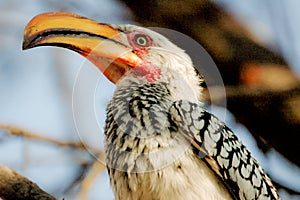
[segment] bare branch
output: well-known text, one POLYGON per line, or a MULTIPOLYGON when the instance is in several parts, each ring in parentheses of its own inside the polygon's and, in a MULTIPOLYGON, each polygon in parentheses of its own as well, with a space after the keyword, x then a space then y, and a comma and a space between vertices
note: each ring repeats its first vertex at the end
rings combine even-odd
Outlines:
POLYGON ((100 156, 97 160, 96 158, 89 173, 83 180, 81 185, 81 189, 78 200, 83 200, 87 199, 89 190, 90 190, 97 177, 100 173, 106 169, 106 167, 101 160, 101 158, 100 156))
MULTIPOLYGON (((83 179, 82 186, 82 190, 80 194, 81 197, 86 196, 88 192, 90 187, 94 181, 96 176, 105 169, 105 153, 101 150, 88 145, 82 142, 63 142, 46 137, 23 130, 12 126, 0 125, 0 129, 7 131, 10 134, 14 136, 20 136, 24 137, 28 139, 36 140, 40 142, 44 142, 62 147, 67 147, 82 150, 88 150, 93 152, 97 157, 92 165, 91 171, 88 176, 83 179)), ((31 198, 26 194, 33 191, 29 191, 30 188, 34 191, 37 191, 38 186, 27 179, 17 174, 17 173, 6 167, 0 167, 0 199, 2 198, 5 200, 16 199, 43 199, 47 200, 52 198, 41 196, 31 198), (16 192, 12 189, 20 190, 20 198, 17 198, 15 195, 16 192), (23 198, 22 195, 27 195, 27 197, 23 198)))
POLYGON ((88 145, 82 142, 63 142, 46 137, 23 130, 15 127, 3 125, 0 125, 0 129, 6 130, 7 131, 12 135, 17 136, 21 136, 26 138, 35 140, 52 144, 62 147, 68 147, 77 149, 88 150, 92 151, 93 153, 101 155, 101 157, 105 158, 105 153, 101 150, 88 145))
POLYGON ((0 197, 5 200, 55 200, 55 198, 41 189, 39 186, 31 181, 5 166, 0 166, 0 197))

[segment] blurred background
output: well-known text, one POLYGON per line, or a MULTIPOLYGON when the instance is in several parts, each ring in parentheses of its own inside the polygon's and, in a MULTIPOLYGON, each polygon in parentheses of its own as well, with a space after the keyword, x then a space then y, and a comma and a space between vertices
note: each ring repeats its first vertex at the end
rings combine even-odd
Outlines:
MULTIPOLYGON (((298 10, 300 2, 295 0, 280 1, 276 0, 253 0, 245 2, 236 0, 193 1, 189 0, 180 1, 166 0, 160 1, 102 0, 66 1, 52 0, 0 1, 0 129, 0 164, 8 166, 35 182, 45 190, 59 199, 114 199, 109 183, 108 175, 103 165, 103 130, 105 118, 105 108, 115 87, 108 81, 84 58, 68 50, 54 47, 38 48, 22 52, 23 29, 31 18, 40 13, 52 11, 68 11, 94 19, 100 22, 120 24, 129 23, 144 26, 170 28, 183 33, 197 40, 211 55, 218 67, 222 76, 227 94, 227 108, 217 104, 225 97, 207 93, 207 104, 214 102, 218 109, 214 109, 216 115, 226 114, 226 122, 250 150, 274 181, 278 188, 283 199, 300 199, 300 147, 299 143, 300 125, 300 94, 299 90, 300 62, 300 30, 299 26, 300 14, 298 10), (17 137, 12 129, 8 130, 7 126, 18 128, 32 133, 17 137), (78 146, 82 141, 88 145, 87 150, 78 146)), ((209 83, 213 83, 213 75, 200 69, 209 83)), ((197 52, 193 52, 193 58, 197 57, 197 52)))

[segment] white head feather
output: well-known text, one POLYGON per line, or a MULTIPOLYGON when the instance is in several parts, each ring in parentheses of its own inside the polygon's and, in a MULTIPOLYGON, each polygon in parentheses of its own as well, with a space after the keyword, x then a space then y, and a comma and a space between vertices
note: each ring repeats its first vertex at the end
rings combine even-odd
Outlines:
MULTIPOLYGON (((188 100, 193 102, 197 102, 201 97, 200 97, 202 89, 199 84, 204 81, 196 72, 191 59, 189 55, 185 53, 185 51, 174 44, 162 35, 156 32, 149 29, 136 26, 132 25, 113 25, 113 27, 122 31, 125 32, 139 31, 144 33, 151 37, 155 45, 147 48, 147 53, 141 56, 143 60, 152 64, 159 68, 161 72, 161 77, 158 81, 165 82, 168 86, 172 96, 177 100, 182 99, 188 100)), ((118 85, 122 84, 122 79, 120 81, 118 85)), ((130 46, 129 41, 126 45, 130 46)))

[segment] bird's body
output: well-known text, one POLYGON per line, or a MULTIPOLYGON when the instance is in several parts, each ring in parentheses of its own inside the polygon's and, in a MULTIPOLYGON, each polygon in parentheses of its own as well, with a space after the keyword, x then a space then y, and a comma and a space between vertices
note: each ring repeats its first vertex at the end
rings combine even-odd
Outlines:
POLYGON ((24 48, 46 45, 51 45, 65 47, 76 51, 86 57, 98 67, 117 87, 112 99, 108 105, 105 132, 105 137, 107 160, 107 166, 112 186, 116 199, 155 199, 159 200, 168 199, 243 199, 247 200, 264 199, 279 199, 277 192, 270 179, 250 153, 227 126, 213 115, 204 110, 200 101, 202 88, 200 84, 203 80, 195 71, 191 59, 184 51, 156 32, 140 27, 129 25, 111 25, 101 24, 83 17, 67 13, 46 13, 36 17, 27 26, 25 32, 24 48), (88 24, 79 28, 79 24, 88 24))
POLYGON ((105 134, 106 132, 106 143, 107 163, 112 186, 117 199, 171 199, 207 199, 275 199, 273 195, 275 188, 269 187, 271 183, 269 179, 247 150, 236 137, 225 125, 212 115, 206 112, 200 103, 174 99, 169 91, 167 82, 148 83, 142 79, 132 79, 128 77, 119 82, 115 93, 108 107, 105 134), (197 143, 192 146, 192 142, 197 143))
POLYGON ((158 83, 137 82, 133 82, 130 80, 122 80, 120 84, 127 82, 117 89, 113 98, 108 107, 107 122, 106 126, 107 162, 112 186, 117 199, 175 199, 232 199, 230 195, 219 178, 209 169, 205 163, 201 161, 195 151, 191 146, 189 141, 179 134, 179 128, 175 121, 171 118, 170 111, 175 100, 170 94, 166 84, 158 83))

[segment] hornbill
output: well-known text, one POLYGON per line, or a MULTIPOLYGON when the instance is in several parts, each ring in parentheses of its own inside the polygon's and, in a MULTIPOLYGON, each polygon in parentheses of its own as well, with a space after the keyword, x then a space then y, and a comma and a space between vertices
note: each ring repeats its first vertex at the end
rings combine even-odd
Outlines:
POLYGON ((116 90, 107 108, 107 116, 105 130, 105 146, 107 167, 111 183, 116 199, 279 199, 277 192, 270 179, 258 163, 230 129, 221 121, 204 109, 201 100, 201 85, 203 78, 196 72, 189 56, 181 49, 160 34, 148 29, 132 25, 123 25, 103 24, 78 15, 64 12, 54 12, 41 14, 33 18, 27 25, 24 32, 23 50, 39 46, 55 46, 67 48, 79 53, 89 60, 111 81, 116 85, 116 90))

